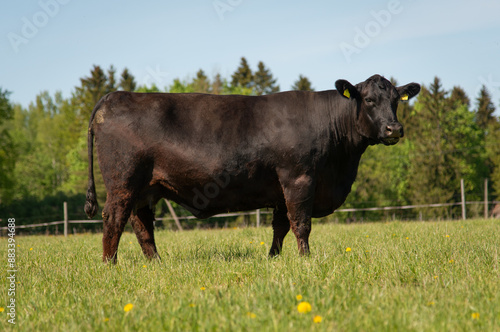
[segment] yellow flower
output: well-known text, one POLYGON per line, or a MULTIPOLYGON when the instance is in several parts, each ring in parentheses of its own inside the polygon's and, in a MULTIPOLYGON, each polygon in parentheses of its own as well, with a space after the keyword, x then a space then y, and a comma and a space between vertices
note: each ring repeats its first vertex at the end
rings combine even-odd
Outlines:
POLYGON ((190 307, 192 308, 196 306, 194 303, 190 303, 189 306, 190 307))
POLYGON ((407 241, 409 238, 410 237, 406 237, 407 241))
POLYGON ((205 287, 201 287, 201 288, 199 289, 203 291, 207 289, 205 287))
POLYGON ((395 233, 391 235, 394 237, 397 235, 395 233))
POLYGON ((2 307, 0 307, 0 312, 4 312, 5 309, 2 307))
POLYGON ((322 317, 318 315, 316 315, 315 317, 314 315, 313 322, 316 323, 320 323, 322 321, 322 317))
POLYGON ((350 246, 349 248, 348 246, 346 249, 346 252, 350 252, 351 250, 350 246))
POLYGON ((427 306, 434 306, 435 304, 435 302, 431 301, 427 303, 427 306))
POLYGON ((299 312, 300 313, 307 313, 311 311, 312 309, 311 304, 307 302, 302 302, 298 304, 297 309, 299 312))
POLYGON ((110 319, 106 317, 105 319, 104 317, 104 322, 108 322, 109 320, 110 319))
POLYGON ((297 294, 299 295, 296 295, 296 299, 299 301, 303 299, 301 298, 303 298, 301 294, 297 294))
POLYGON ((452 259, 448 261, 450 262, 448 263, 454 263, 454 260, 452 259))
POLYGON ((17 247, 20 247, 20 244, 18 244, 17 247))
POLYGON ((445 237, 449 238, 451 236, 449 235, 445 235, 445 237))
POLYGON ((146 265, 143 265, 143 268, 146 268, 146 265))
POLYGON ((475 312, 471 314, 472 319, 475 319, 476 320, 480 318, 480 313, 476 312, 475 312))
MULTIPOLYGON (((366 235, 366 238, 370 237, 368 236, 370 235, 366 235)), ((319 317, 319 316, 318 315, 318 317, 319 317)))
POLYGON ((129 303, 128 304, 124 306, 124 311, 127 312, 128 312, 133 309, 133 304, 129 303))
POLYGON ((253 319, 257 317, 255 313, 251 312, 247 312, 247 315, 248 317, 253 319))
POLYGON ((34 249, 32 248, 28 249, 31 251, 34 249))
POLYGON ((437 274, 435 277, 434 275, 434 279, 437 279, 438 278, 437 274))
POLYGON ((250 241, 250 244, 254 243, 252 242, 254 241, 250 241))
POLYGON ((260 245, 264 245, 264 242, 260 242, 260 245))

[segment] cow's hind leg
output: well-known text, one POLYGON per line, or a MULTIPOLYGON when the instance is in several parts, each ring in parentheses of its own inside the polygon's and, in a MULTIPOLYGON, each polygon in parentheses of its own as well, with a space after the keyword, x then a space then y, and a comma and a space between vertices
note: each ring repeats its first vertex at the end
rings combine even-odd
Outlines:
POLYGON ((271 248, 269 254, 272 257, 276 255, 279 255, 282 249, 284 239, 290 229, 290 222, 287 216, 287 210, 285 206, 277 206, 273 212, 273 218, 272 222, 273 230, 273 240, 271 248))
POLYGON ((117 259, 117 255, 118 245, 125 226, 129 218, 131 211, 130 204, 127 203, 120 200, 113 200, 108 198, 102 214, 103 218, 103 261, 106 262, 116 263, 117 259))
POLYGON ((132 213, 131 223, 139 243, 145 256, 150 259, 156 258, 160 258, 155 244, 154 233, 154 214, 153 210, 146 206, 139 209, 134 213, 132 213))

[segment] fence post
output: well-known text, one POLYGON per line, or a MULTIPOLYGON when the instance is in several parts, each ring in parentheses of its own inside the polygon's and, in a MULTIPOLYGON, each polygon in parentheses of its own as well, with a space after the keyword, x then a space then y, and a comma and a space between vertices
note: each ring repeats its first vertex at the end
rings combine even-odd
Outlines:
POLYGON ((260 209, 257 209, 256 212, 256 227, 260 227, 260 220, 261 216, 260 213, 260 209))
POLYGON ((488 204, 488 180, 489 179, 485 178, 484 183, 484 218, 487 219, 489 214, 488 204))
POLYGON ((67 202, 65 202, 63 203, 64 215, 64 236, 67 237, 68 235, 68 217, 67 202))
POLYGON ((461 182, 461 194, 462 212, 462 219, 465 220, 466 220, 466 210, 465 199, 464 184, 464 180, 462 177, 461 182))
POLYGON ((177 216, 170 202, 166 199, 164 199, 168 208, 170 213, 174 219, 175 222, 177 226, 179 231, 182 231, 183 229, 177 216))

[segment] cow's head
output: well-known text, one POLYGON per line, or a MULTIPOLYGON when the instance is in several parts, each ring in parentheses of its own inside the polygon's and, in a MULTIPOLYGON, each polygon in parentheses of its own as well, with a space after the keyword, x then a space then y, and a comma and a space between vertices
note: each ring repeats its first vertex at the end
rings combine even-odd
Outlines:
POLYGON ((338 80, 335 84, 338 91, 343 97, 357 101, 357 130, 360 135, 369 139, 370 144, 375 144, 382 143, 386 145, 392 145, 397 143, 404 134, 403 127, 398 121, 396 112, 399 101, 406 101, 418 94, 420 90, 420 85, 416 83, 412 83, 398 87, 394 87, 390 81, 379 75, 375 75, 354 86, 346 80, 338 80))

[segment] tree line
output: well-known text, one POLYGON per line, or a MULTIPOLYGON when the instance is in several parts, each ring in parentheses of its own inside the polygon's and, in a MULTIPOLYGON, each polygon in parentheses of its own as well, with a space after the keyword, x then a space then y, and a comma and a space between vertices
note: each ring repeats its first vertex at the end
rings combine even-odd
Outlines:
MULTIPOLYGON (((87 178, 87 152, 86 139, 88 123, 93 107, 101 97, 112 91, 163 92, 178 93, 193 92, 223 94, 261 95, 279 92, 280 88, 270 69, 261 61, 253 70, 244 56, 230 78, 222 78, 219 73, 210 79, 201 68, 191 79, 174 79, 169 86, 160 88, 155 85, 138 85, 136 80, 126 67, 119 75, 113 65, 106 70, 95 64, 88 75, 81 78, 69 97, 65 99, 59 91, 52 95, 42 91, 26 108, 9 100, 10 92, 0 86, 0 211, 3 217, 25 218, 26 223, 56 220, 55 214, 60 213, 60 201, 67 200, 79 205, 70 211, 70 218, 85 218, 82 207, 85 198, 87 178)), ((494 115, 495 107, 488 90, 484 86, 472 102, 462 88, 456 87, 449 91, 443 89, 440 79, 436 77, 430 84, 425 85, 413 104, 401 103, 397 114, 405 129, 405 138, 393 147, 376 146, 369 148, 362 158, 357 179, 345 206, 357 207, 456 202, 460 194, 460 179, 464 177, 469 200, 481 199, 483 178, 490 179, 490 196, 500 198, 500 119, 494 115)), ((95 166, 97 192, 100 206, 104 206, 105 190, 99 168, 95 166)), ((290 89, 314 91, 307 77, 300 75, 290 89)), ((450 209, 428 211, 430 217, 450 217, 450 209)), ((187 213, 177 206, 180 215, 187 213)))

